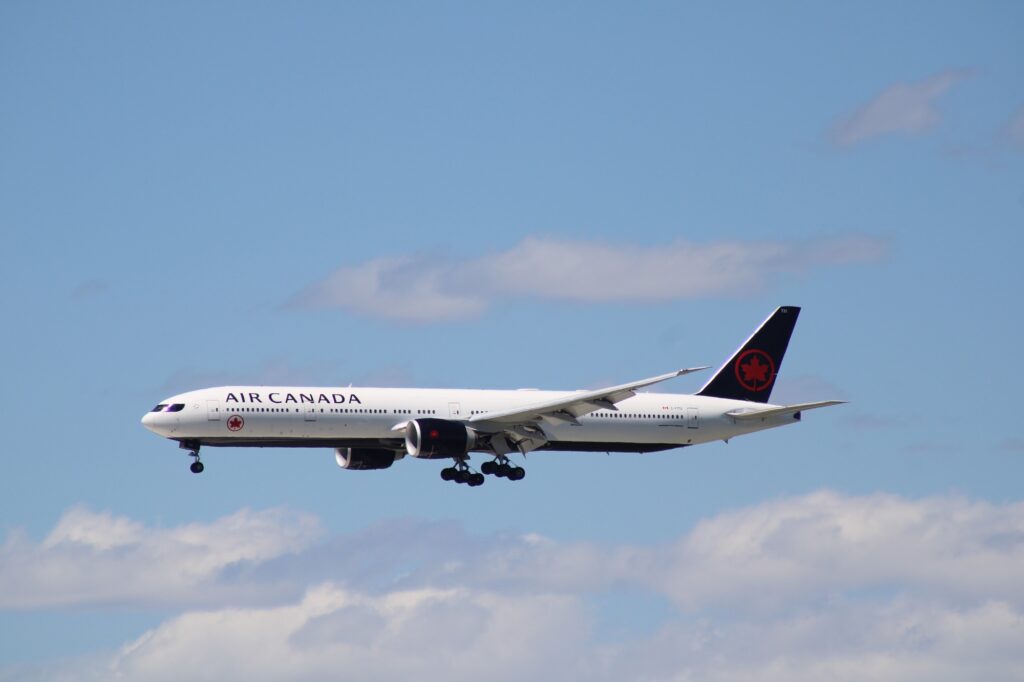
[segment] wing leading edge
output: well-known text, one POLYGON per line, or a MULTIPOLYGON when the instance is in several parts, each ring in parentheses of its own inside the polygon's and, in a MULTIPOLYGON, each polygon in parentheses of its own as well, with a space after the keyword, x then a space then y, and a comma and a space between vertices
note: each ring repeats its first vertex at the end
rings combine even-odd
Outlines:
POLYGON ((600 409, 618 410, 615 404, 636 395, 638 389, 694 372, 706 369, 709 367, 696 367, 683 369, 654 377, 591 391, 579 391, 565 397, 507 410, 489 412, 472 416, 468 421, 474 423, 483 422, 502 425, 527 423, 542 419, 564 423, 577 423, 578 417, 600 409))

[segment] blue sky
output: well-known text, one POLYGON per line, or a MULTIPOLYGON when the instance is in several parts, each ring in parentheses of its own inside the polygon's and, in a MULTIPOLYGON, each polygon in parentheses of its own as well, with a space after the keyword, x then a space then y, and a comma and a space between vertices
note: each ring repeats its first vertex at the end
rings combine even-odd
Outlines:
MULTIPOLYGON (((487 654, 508 646, 510 677, 622 678, 625 662, 642 656, 652 680, 687 672, 708 680, 756 670, 795 680, 785 660, 837 679, 867 660, 879 661, 880 678, 907 679, 945 669, 955 678, 1013 679, 1024 664, 1024 592, 1004 575, 1024 569, 1016 345, 1022 336, 1024 153, 1023 10, 1015 3, 730 4, 608 3, 89 3, 5 2, 0 9, 0 189, 2 409, 8 424, 0 499, 0 679, 173 676, 163 662, 184 646, 197 662, 176 679, 215 675, 205 655, 239 665, 237 675, 317 679, 333 668, 386 680, 429 665, 447 680, 489 673, 487 654), (201 478, 188 473, 186 457, 137 423, 153 402, 180 390, 230 382, 570 389, 599 386, 720 361, 778 304, 804 306, 775 396, 778 400, 847 399, 850 405, 810 414, 799 427, 657 455, 533 454, 524 482, 471 489, 441 483, 434 463, 405 461, 385 473, 339 471, 329 451, 209 451, 201 478), (458 656, 405 628, 419 622, 449 628, 477 652, 458 656), (204 623, 242 610, 253 628, 205 628, 204 623), (254 641, 266 643, 266 662, 248 661, 254 641), (207 633, 209 652, 186 632, 207 633), (915 623, 926 645, 905 635, 915 623)), ((704 376, 667 383, 666 391, 693 392, 704 376)))

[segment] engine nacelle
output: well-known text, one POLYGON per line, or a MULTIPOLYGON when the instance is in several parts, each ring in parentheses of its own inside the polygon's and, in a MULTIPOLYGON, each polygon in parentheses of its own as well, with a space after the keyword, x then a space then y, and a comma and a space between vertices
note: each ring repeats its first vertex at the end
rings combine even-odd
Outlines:
POLYGON ((405 440, 407 453, 413 457, 429 459, 444 458, 466 454, 476 443, 477 433, 461 422, 433 418, 414 419, 407 423, 405 440))
POLYGON ((405 454, 391 450, 367 448, 336 448, 335 453, 336 462, 342 469, 361 470, 372 470, 389 468, 398 459, 405 454))

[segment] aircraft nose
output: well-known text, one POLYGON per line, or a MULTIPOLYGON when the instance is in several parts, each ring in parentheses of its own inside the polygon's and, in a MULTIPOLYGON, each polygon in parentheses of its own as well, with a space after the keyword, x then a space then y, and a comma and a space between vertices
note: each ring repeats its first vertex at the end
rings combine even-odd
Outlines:
POLYGON ((155 431, 155 424, 156 420, 155 413, 151 412, 147 412, 141 419, 141 422, 143 426, 152 431, 155 431))

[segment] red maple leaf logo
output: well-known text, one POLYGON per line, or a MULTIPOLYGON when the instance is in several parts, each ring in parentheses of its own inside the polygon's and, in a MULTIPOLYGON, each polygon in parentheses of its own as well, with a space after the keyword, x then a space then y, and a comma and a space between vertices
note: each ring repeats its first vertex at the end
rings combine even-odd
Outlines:
POLYGON ((766 381, 766 377, 769 367, 767 364, 761 364, 758 357, 755 356, 746 364, 740 366, 744 374, 744 380, 748 382, 762 382, 766 381))
POLYGON ((764 390, 773 383, 775 372, 775 365, 770 355, 761 350, 751 349, 741 354, 737 360, 735 366, 736 377, 742 387, 750 391, 758 392, 764 390))
POLYGON ((239 416, 235 415, 230 418, 227 422, 227 426, 229 430, 233 431, 237 431, 241 429, 244 424, 244 420, 239 416))

